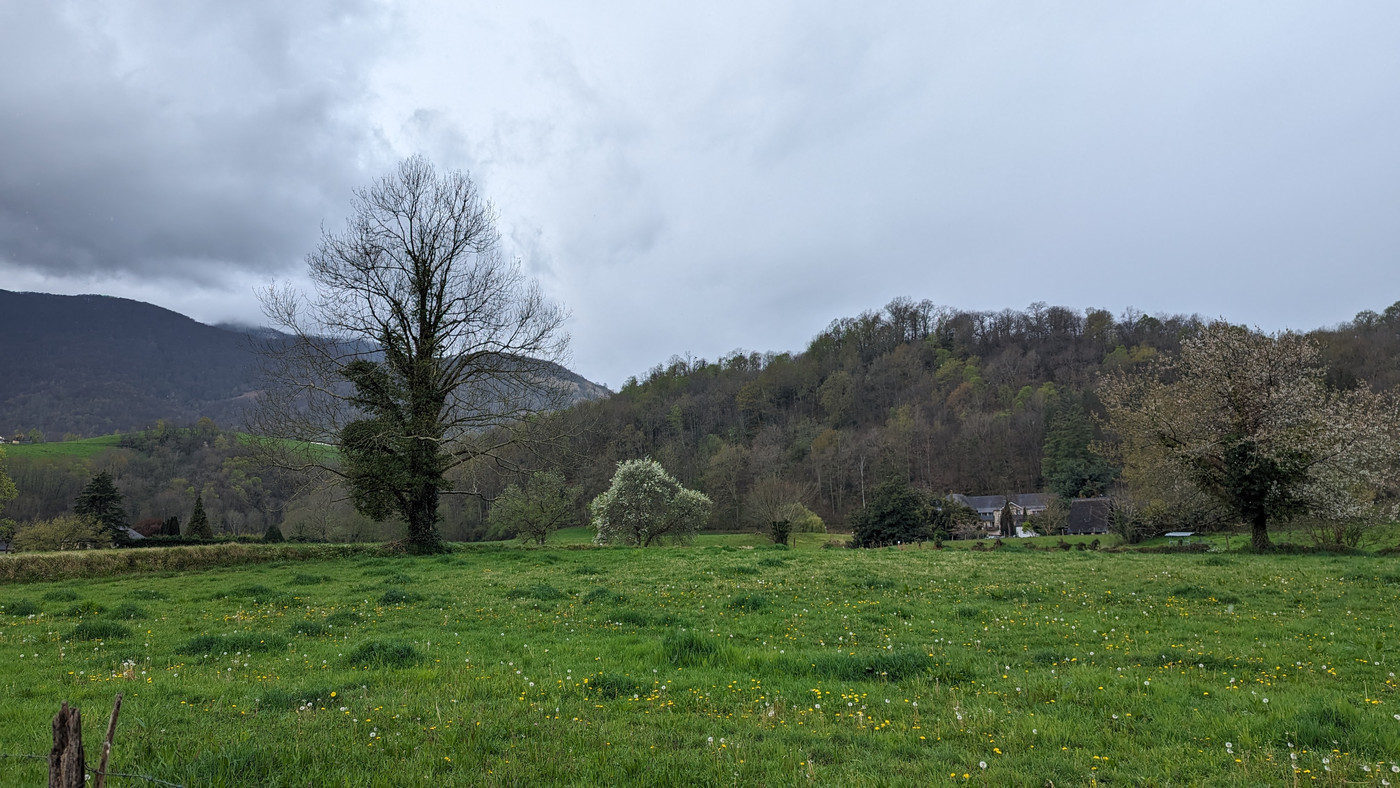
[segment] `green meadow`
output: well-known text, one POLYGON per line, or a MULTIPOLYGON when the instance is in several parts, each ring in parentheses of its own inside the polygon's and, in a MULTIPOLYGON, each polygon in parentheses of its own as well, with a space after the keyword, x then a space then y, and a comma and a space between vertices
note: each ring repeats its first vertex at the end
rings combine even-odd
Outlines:
POLYGON ((21 444, 4 444, 0 446, 9 457, 39 458, 64 458, 83 459, 92 457, 119 446, 121 439, 120 435, 113 434, 77 440, 21 444))
MULTIPOLYGON (((186 785, 1027 785, 1400 785, 1399 563, 1376 556, 1103 553, 1086 550, 819 550, 824 534, 787 551, 715 537, 684 549, 474 547, 431 559, 376 555, 0 585, 0 754, 47 754, 51 719, 64 699, 82 708, 90 763, 94 761, 115 693, 125 693, 111 769, 186 785)), ((43 784, 41 759, 0 758, 0 784, 43 784)))

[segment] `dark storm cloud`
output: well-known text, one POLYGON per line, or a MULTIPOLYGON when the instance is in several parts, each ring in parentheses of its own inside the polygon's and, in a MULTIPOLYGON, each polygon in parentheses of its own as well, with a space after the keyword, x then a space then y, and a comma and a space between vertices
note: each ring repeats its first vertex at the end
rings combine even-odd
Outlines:
POLYGON ((0 172, 0 262, 49 277, 132 276, 212 284, 233 270, 271 272, 298 261, 311 247, 323 218, 336 215, 350 188, 363 180, 362 167, 376 156, 377 145, 363 110, 367 71, 380 48, 381 11, 372 5, 339 3, 23 3, 6 3, 0 13, 0 146, 6 161, 0 172))
POLYGON ((253 286, 297 273, 322 224, 338 226, 352 188, 368 183, 404 154, 427 153, 441 169, 466 169, 499 208, 504 243, 573 314, 574 358, 582 374, 615 384, 679 352, 712 357, 738 347, 796 351, 827 323, 905 295, 968 309, 1021 308, 1032 302, 1218 315, 1272 329, 1318 327, 1400 299, 1400 4, 1379 0, 1330 4, 1269 0, 1235 2, 844 2, 715 0, 703 4, 532 2, 500 4, 405 0, 386 10, 374 5, 255 3, 135 5, 12 3, 0 9, 0 147, 0 286, 106 292, 153 301, 207 320, 257 318, 253 286))

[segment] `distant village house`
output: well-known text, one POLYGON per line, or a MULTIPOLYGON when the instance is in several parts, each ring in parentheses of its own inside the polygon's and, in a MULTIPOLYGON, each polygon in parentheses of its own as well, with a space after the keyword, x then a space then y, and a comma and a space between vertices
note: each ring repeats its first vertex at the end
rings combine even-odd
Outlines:
POLYGON ((1026 535, 1023 527, 1029 518, 1046 510, 1052 498, 1051 494, 1037 493, 1023 493, 1009 496, 1003 495, 971 496, 956 494, 950 496, 954 501, 977 511, 979 519, 984 529, 990 534, 998 534, 1008 532, 1021 536, 1026 535), (1009 506, 1013 521, 1007 531, 1003 531, 1002 513, 1009 506))

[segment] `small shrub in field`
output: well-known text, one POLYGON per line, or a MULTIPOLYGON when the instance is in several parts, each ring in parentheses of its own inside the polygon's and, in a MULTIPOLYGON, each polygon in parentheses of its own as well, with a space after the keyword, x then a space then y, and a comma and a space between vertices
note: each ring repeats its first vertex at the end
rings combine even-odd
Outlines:
POLYGON ((766 557, 758 561, 759 566, 771 568, 779 568, 785 566, 785 558, 771 557, 766 557))
POLYGON ((530 598, 542 601, 555 601, 567 598, 567 594, 552 586, 545 584, 538 584, 528 587, 512 589, 506 592, 506 597, 510 599, 530 598))
POLYGON ((116 622, 99 620, 90 620, 79 623, 72 631, 69 636, 71 640, 105 640, 125 638, 131 636, 131 630, 125 626, 116 622))
POLYGON ((41 612, 41 608, 31 600, 27 599, 19 599, 6 603, 2 606, 5 613, 15 616, 25 616, 36 615, 41 612))
POLYGON ((739 566, 730 567, 730 573, 737 576, 748 575, 757 575, 762 571, 757 568, 758 567, 741 565, 739 566))
POLYGON ((130 602, 119 605, 111 611, 110 617, 117 619, 132 620, 146 619, 150 616, 145 609, 130 602))
POLYGON ((968 619, 981 619, 986 615, 986 611, 980 607, 972 606, 960 606, 954 609, 954 615, 959 618, 968 619))
POLYGON ((708 638, 694 632, 678 632, 667 635, 663 642, 663 649, 668 661, 678 667, 719 666, 729 663, 731 654, 716 638, 708 638))
POLYGON ((291 584, 300 586, 321 584, 322 583, 330 582, 334 579, 327 575, 319 575, 303 573, 295 573, 290 580, 291 584))
POLYGON ((398 668, 411 666, 420 660, 420 655, 412 645, 399 641, 370 641, 360 646, 345 659, 352 665, 364 667, 398 668))
POLYGON ((573 570, 573 574, 586 576, 590 576, 602 574, 601 570, 591 565, 580 565, 573 570))
POLYGON ((103 613, 107 611, 106 607, 94 601, 88 600, 71 606, 64 611, 62 615, 69 617, 81 617, 87 615, 95 615, 103 613))
POLYGON ((79 599, 78 593, 70 589, 55 589, 44 594, 42 598, 47 601, 51 601, 70 602, 79 599))
POLYGON ((412 603, 421 600, 421 596, 417 594, 403 591, 397 588, 393 588, 386 592, 380 599, 380 604, 386 606, 412 603))
POLYGON ((178 653, 191 656, 220 655, 224 652, 268 652, 285 649, 287 645, 286 639, 281 637, 248 633, 236 633, 225 635, 201 635, 191 639, 179 649, 178 653))
POLYGON ((728 609, 750 612, 757 612, 765 609, 770 606, 770 602, 768 598, 761 594, 746 594, 733 598, 727 605, 728 609))

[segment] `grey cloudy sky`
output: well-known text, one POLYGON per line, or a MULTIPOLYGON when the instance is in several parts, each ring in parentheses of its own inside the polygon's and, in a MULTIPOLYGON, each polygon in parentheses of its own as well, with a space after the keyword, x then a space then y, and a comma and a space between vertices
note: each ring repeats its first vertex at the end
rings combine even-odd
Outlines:
POLYGON ((343 222, 349 194, 413 152, 470 172, 498 206, 510 248, 572 314, 573 367, 612 387, 677 353, 713 358, 734 348, 798 350, 831 319, 879 307, 898 294, 970 309, 1022 308, 1031 302, 1218 315, 1272 329, 1317 327, 1400 301, 1400 5, 1393 2, 870 2, 550 3, 14 2, 0 2, 0 287, 63 293, 97 292, 149 300, 208 322, 260 319, 254 289, 275 277, 296 280, 321 228, 343 222))

